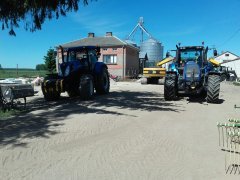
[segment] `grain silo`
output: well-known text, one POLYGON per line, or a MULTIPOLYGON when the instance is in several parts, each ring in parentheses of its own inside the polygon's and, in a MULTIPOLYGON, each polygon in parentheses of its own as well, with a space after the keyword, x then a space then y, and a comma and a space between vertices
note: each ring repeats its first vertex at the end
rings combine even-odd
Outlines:
MULTIPOLYGON (((142 59, 141 55, 146 55, 147 57, 147 59, 143 60, 143 67, 147 67, 156 66, 156 62, 158 62, 163 59, 163 47, 162 43, 157 40, 148 32, 144 26, 144 24, 143 17, 140 17, 139 21, 130 34, 128 35, 127 40, 128 42, 130 39, 130 37, 134 36, 139 28, 141 31, 141 41, 140 48, 139 59, 142 59), (144 34, 146 34, 148 38, 148 39, 144 41, 144 37, 143 39, 144 34)), ((141 66, 140 68, 142 68, 141 66)))
POLYGON ((148 58, 148 62, 147 60, 146 65, 148 67, 157 65, 156 64, 156 62, 158 62, 163 59, 163 48, 162 44, 158 41, 152 38, 150 38, 141 43, 140 47, 140 51, 146 53, 148 58))

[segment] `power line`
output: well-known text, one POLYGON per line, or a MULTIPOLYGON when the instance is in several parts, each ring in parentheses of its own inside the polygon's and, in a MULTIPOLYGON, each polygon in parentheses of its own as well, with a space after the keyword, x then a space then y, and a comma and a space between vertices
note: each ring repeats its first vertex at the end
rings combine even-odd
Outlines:
POLYGON ((220 45, 219 44, 218 48, 223 46, 230 41, 240 32, 240 28, 238 29, 225 41, 220 45))

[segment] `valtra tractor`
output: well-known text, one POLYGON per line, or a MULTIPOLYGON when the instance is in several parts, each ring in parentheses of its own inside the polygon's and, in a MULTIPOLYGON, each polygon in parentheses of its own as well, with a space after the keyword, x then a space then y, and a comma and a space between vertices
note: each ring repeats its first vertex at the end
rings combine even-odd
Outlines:
MULTIPOLYGON (((160 66, 165 63, 173 61, 168 67, 166 74, 164 85, 164 96, 165 100, 176 100, 180 96, 190 97, 195 96, 199 97, 202 96, 206 97, 207 102, 212 103, 217 103, 219 99, 220 85, 221 80, 219 72, 215 70, 220 64, 215 60, 213 58, 207 59, 208 47, 200 46, 191 46, 181 47, 177 46, 176 53, 176 57, 172 58, 168 52, 166 59, 157 64, 160 66)), ((217 56, 217 51, 214 49, 214 56, 217 56)))
POLYGON ((62 62, 58 64, 58 74, 51 74, 47 76, 42 84, 42 91, 45 99, 49 101, 53 100, 57 100, 62 92, 67 92, 70 97, 79 96, 81 99, 86 100, 92 98, 95 89, 97 94, 107 94, 109 91, 110 85, 108 69, 106 65, 102 62, 98 62, 98 56, 100 53, 100 48, 93 46, 82 46, 78 47, 64 48, 60 46, 60 57, 62 62))

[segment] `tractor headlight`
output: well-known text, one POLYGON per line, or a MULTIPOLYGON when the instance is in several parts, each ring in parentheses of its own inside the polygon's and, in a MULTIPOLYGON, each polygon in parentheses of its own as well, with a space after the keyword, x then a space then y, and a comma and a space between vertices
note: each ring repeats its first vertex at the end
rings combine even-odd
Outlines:
POLYGON ((187 73, 186 76, 187 78, 191 78, 192 76, 192 74, 191 73, 187 73))
POLYGON ((198 73, 197 73, 193 75, 195 76, 193 77, 197 78, 201 75, 198 73))
POLYGON ((66 77, 67 76, 70 74, 70 66, 67 66, 65 70, 64 76, 66 77))
POLYGON ((201 75, 198 73, 187 73, 186 76, 188 78, 195 77, 193 78, 197 78, 201 75))

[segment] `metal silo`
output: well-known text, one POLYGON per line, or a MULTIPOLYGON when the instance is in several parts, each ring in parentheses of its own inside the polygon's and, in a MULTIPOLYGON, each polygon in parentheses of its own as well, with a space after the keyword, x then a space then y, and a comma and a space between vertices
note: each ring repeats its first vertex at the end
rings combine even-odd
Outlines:
POLYGON ((155 66, 156 64, 156 62, 158 62, 163 59, 163 48, 162 44, 158 41, 152 38, 149 39, 141 43, 140 47, 140 51, 142 52, 146 52, 147 53, 148 61, 146 63, 146 67, 155 66))

